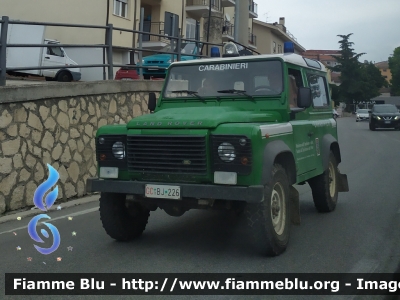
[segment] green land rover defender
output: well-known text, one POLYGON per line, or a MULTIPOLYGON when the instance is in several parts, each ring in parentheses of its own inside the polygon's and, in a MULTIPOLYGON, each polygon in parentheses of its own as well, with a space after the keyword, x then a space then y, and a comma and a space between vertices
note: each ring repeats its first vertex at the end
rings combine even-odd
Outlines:
POLYGON ((150 213, 158 208, 173 216, 180 216, 190 209, 228 209, 247 219, 254 240, 254 245, 263 255, 276 256, 285 251, 288 243, 291 223, 300 224, 299 194, 293 185, 309 183, 316 209, 320 212, 330 212, 335 209, 339 192, 348 191, 347 176, 339 173, 338 164, 342 161, 337 133, 337 123, 332 117, 332 108, 325 67, 321 63, 289 52, 282 54, 202 59, 184 62, 175 62, 169 67, 161 94, 157 101, 154 93, 150 93, 148 106, 151 113, 132 119, 127 125, 107 125, 98 129, 96 139, 96 153, 98 165, 98 178, 88 178, 87 192, 100 192, 100 215, 103 226, 108 235, 117 240, 128 241, 141 235, 146 226, 150 213))

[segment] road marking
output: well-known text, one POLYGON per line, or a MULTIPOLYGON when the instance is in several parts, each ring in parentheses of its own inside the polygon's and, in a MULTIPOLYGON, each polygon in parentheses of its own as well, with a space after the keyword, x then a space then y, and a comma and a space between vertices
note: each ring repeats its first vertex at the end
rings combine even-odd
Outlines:
MULTIPOLYGON (((46 220, 39 223, 50 222, 51 222, 73 216, 77 216, 93 212, 98 211, 99 207, 95 207, 90 209, 85 210, 70 214, 66 214, 66 215, 55 218, 50 219, 52 220, 46 220)), ((0 231, 0 235, 6 233, 8 233, 23 229, 27 228, 28 226, 27 224, 26 226, 15 228, 7 231, 1 232, 0 231)))

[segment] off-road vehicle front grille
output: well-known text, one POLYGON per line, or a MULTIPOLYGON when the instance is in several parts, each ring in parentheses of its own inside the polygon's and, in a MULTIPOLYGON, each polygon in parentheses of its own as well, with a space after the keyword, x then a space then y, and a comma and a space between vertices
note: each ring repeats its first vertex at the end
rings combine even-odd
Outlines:
POLYGON ((206 174, 207 170, 206 144, 206 140, 205 136, 188 136, 184 135, 174 136, 146 135, 127 135, 127 146, 128 168, 129 172, 158 173, 181 174, 206 174))

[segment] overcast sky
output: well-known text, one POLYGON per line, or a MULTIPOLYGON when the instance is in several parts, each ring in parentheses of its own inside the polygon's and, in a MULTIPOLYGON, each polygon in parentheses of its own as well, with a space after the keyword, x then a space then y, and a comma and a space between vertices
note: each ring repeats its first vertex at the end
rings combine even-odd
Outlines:
POLYGON ((267 23, 279 22, 279 17, 285 17, 285 25, 288 31, 293 34, 299 44, 308 50, 314 49, 323 50, 339 50, 339 39, 338 34, 343 35, 351 33, 350 41, 354 43, 353 48, 356 53, 367 53, 361 57, 360 61, 366 60, 375 62, 386 61, 396 47, 400 47, 400 0, 338 0, 334 1, 320 0, 254 0, 258 5, 258 19, 267 23))

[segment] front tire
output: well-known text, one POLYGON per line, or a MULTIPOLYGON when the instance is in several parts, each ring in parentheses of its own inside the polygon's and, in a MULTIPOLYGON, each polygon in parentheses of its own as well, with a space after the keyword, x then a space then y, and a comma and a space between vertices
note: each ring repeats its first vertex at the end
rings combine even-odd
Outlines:
POLYGON ((129 241, 138 237, 142 234, 147 224, 150 211, 139 204, 134 202, 126 202, 126 194, 112 193, 101 193, 100 202, 100 217, 104 228, 107 234, 114 239, 120 241, 129 241))
POLYGON ((328 165, 328 169, 324 171, 324 173, 309 180, 309 184, 312 190, 314 204, 318 212, 330 212, 335 210, 337 202, 338 196, 338 171, 336 159, 333 153, 330 152, 328 165))
POLYGON ((275 164, 272 171, 272 181, 264 187, 264 201, 260 203, 247 205, 245 212, 249 225, 252 231, 254 240, 258 249, 261 254, 271 256, 278 256, 286 250, 288 244, 290 232, 290 216, 289 193, 289 182, 284 168, 280 164, 275 164))
POLYGON ((62 71, 58 74, 57 79, 57 81, 60 82, 71 82, 72 80, 73 79, 71 74, 67 71, 62 71))
POLYGON ((376 129, 376 128, 373 124, 369 123, 369 128, 371 131, 375 131, 376 129))

